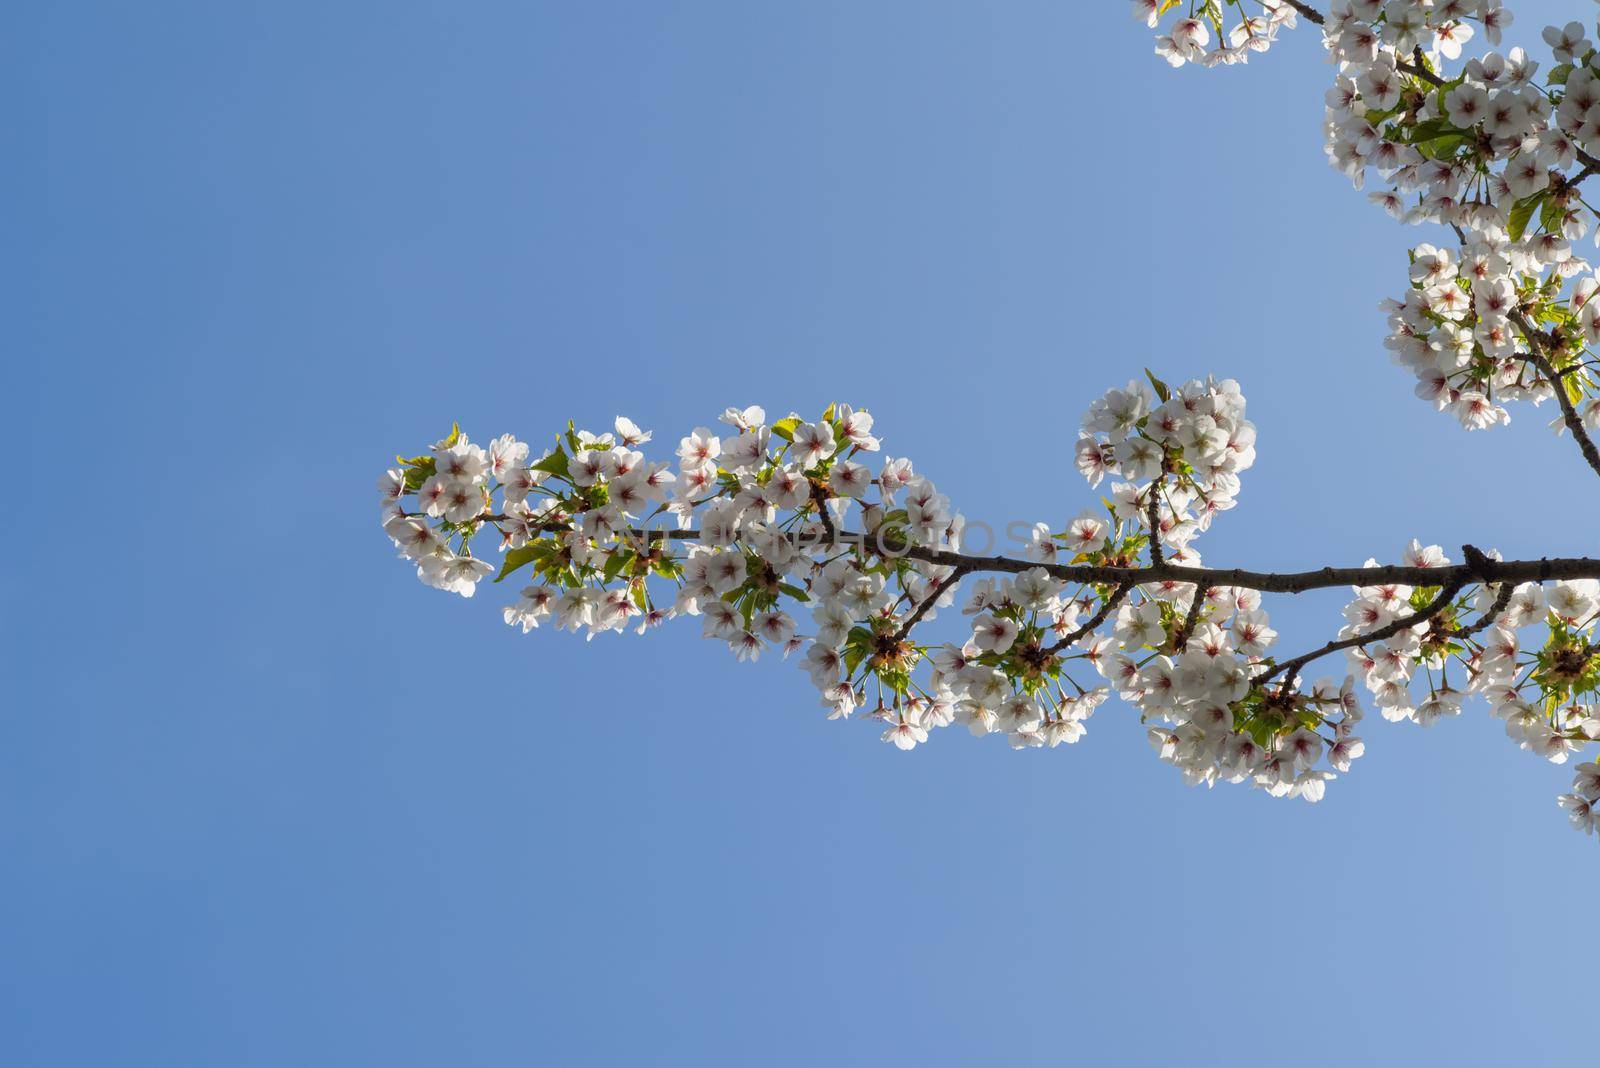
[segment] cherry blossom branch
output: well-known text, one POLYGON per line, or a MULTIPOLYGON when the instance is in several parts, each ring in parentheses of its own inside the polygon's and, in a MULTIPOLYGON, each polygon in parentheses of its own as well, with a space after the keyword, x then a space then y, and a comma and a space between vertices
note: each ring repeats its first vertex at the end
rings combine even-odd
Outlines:
POLYGON ((1286 692, 1290 689, 1298 672, 1310 662, 1335 652, 1384 640, 1431 618, 1450 605, 1466 583, 1466 579, 1457 579, 1446 584, 1432 602, 1410 615, 1399 618, 1384 626, 1343 639, 1329 642, 1318 649, 1278 664, 1253 679, 1254 685, 1262 685, 1281 673, 1285 673, 1282 690, 1286 692))
POLYGON ((473 552, 475 539, 500 534, 497 583, 524 569, 531 580, 501 615, 526 633, 547 619, 559 630, 647 632, 673 618, 700 616, 703 637, 720 641, 742 662, 769 650, 797 653, 831 718, 849 718, 877 687, 884 741, 906 750, 927 741, 931 730, 959 722, 975 735, 1003 733, 1015 749, 1070 744, 1084 736, 1084 722, 1112 692, 1137 708, 1159 753, 1191 782, 1248 779, 1274 795, 1320 799, 1324 785, 1361 753, 1354 685, 1364 682, 1389 717, 1427 723, 1459 711, 1460 694, 1428 673, 1429 696, 1413 706, 1406 666, 1461 660, 1521 745, 1557 761, 1600 735, 1600 717, 1585 696, 1600 688, 1593 630, 1600 615, 1600 559, 1495 560, 1469 545, 1457 566, 1436 546, 1409 545, 1402 564, 1280 572, 1197 566, 1191 542, 1235 499, 1239 473, 1254 464, 1256 435, 1236 382, 1193 379, 1174 389, 1148 373, 1149 382, 1106 391, 1084 414, 1076 464, 1094 486, 1107 475, 1132 479, 1064 529, 1036 523, 1016 556, 967 553, 958 547, 975 530, 907 459, 887 459, 876 476, 852 457, 881 447, 866 411, 834 404, 813 424, 792 413, 770 425, 756 407, 724 413, 741 433, 725 440, 700 427, 678 443, 679 473, 631 448, 653 436, 619 416, 614 437, 569 427, 541 458, 509 434, 478 447, 458 431, 379 478, 384 531, 428 586, 469 597, 497 568, 473 552), (1277 665, 1264 657, 1277 638, 1257 593, 1293 593, 1353 586, 1343 637, 1277 665), (906 639, 969 574, 1007 575, 978 584, 963 614, 973 616, 966 641, 914 644, 906 639), (1386 639, 1382 654, 1356 664, 1336 693, 1329 679, 1302 693, 1301 668, 1324 655, 1386 639), (1488 611, 1470 626, 1457 626, 1457 597, 1475 583, 1494 595, 1488 611), (1520 628, 1545 622, 1543 648, 1521 645, 1520 628), (1499 621, 1505 627, 1484 643, 1453 644, 1499 621), (1095 642, 1078 656, 1058 655, 1090 634, 1095 642), (1162 543, 1163 511, 1170 511, 1172 541, 1162 543), (1327 743, 1330 772, 1313 768, 1327 743), (1083 671, 1097 673, 1105 684, 1085 686, 1083 671), (1202 650, 1194 639, 1210 606, 1202 650))

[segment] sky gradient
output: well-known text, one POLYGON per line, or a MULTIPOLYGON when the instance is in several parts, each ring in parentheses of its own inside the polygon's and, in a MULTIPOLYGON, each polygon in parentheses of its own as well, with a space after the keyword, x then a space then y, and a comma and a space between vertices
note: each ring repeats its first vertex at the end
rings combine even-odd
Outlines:
MULTIPOLYGON (((1468 435, 1412 397, 1410 374, 1387 363, 1378 301, 1404 287, 1404 248, 1433 235, 1397 227, 1323 163, 1321 46, 1305 29, 1244 69, 1168 71, 1122 3, 280 3, 32 4, 0 36, 7 190, 5 391, 22 472, 2 593, 7 696, 0 704, 0 1060, 6 1066, 1253 1063, 1580 1063, 1592 1053, 1593 889, 1600 857, 1555 808, 1571 774, 1517 750, 1483 708, 1430 730, 1368 718, 1368 755, 1314 807, 1238 787, 1193 791, 1154 757, 1126 706, 1104 705, 1080 745, 1024 753, 950 729, 909 755, 879 742, 872 723, 828 723, 794 663, 737 664, 687 621, 640 639, 518 632, 499 622, 506 586, 466 601, 423 588, 378 529, 373 481, 396 452, 415 453, 450 429, 542 442, 570 418, 599 430, 626 413, 666 445, 735 404, 814 413, 833 399, 871 408, 888 455, 907 455, 974 519, 1064 522, 1095 498, 1069 467, 1077 420, 1090 399, 1150 367, 1171 381, 1213 373, 1241 381, 1260 442, 1237 507, 1197 544, 1209 564, 1291 569, 1396 557, 1410 537, 1525 556, 1591 553, 1600 507, 1577 453, 1524 407, 1507 430, 1468 435)), ((1320 644, 1340 623, 1340 591, 1268 604, 1286 647, 1320 644)), ((1593 5, 1517 3, 1514 44, 1593 5)))

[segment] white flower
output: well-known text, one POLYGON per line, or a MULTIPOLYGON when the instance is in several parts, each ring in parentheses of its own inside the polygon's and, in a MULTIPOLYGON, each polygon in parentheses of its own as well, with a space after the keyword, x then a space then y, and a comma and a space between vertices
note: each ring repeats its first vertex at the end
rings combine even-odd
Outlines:
POLYGON ((759 406, 751 406, 743 409, 728 407, 721 416, 721 421, 725 422, 742 431, 748 431, 759 427, 767 421, 764 409, 759 406))
POLYGON ((483 481, 489 467, 489 458, 483 449, 471 444, 465 436, 460 436, 456 442, 448 448, 440 447, 435 449, 436 471, 438 476, 445 479, 462 481, 474 484, 483 481))
POLYGON ((764 490, 766 500, 777 508, 785 510, 795 510, 804 506, 811 498, 811 488, 809 482, 798 468, 791 466, 785 466, 775 469, 764 490))
POLYGON ((1002 654, 1009 650, 1016 638, 1019 630, 1015 621, 986 613, 973 620, 973 641, 981 651, 1002 654))
POLYGON ((1229 629, 1236 649, 1242 654, 1248 656, 1263 656, 1267 648, 1276 640, 1277 632, 1269 626, 1267 614, 1259 611, 1241 611, 1235 617, 1229 629))
POLYGON ((493 441, 488 452, 488 476, 504 484, 512 472, 523 465, 529 454, 529 445, 516 440, 511 434, 505 434, 493 441))
POLYGON ((879 440, 871 434, 874 419, 866 410, 854 410, 847 404, 839 405, 838 416, 845 439, 853 446, 863 451, 877 451, 880 446, 879 440))
POLYGON ((827 423, 814 424, 802 422, 793 429, 792 454, 802 468, 809 468, 832 456, 835 450, 835 442, 832 426, 827 423))
POLYGON ((493 566, 486 562, 467 556, 444 553, 424 558, 419 565, 419 577, 428 585, 469 598, 474 595, 477 582, 494 571, 493 566))
POLYGON ((651 432, 642 430, 631 420, 626 417, 618 415, 614 422, 614 426, 619 444, 631 448, 652 440, 651 432))
POLYGON ((748 471, 762 466, 767 461, 767 449, 770 431, 764 427, 757 427, 739 435, 731 441, 722 443, 722 466, 734 471, 748 471))
POLYGON ((721 452, 721 440, 707 428, 698 426, 692 433, 681 440, 677 453, 682 470, 696 470, 712 464, 721 452))
POLYGON ((901 750, 907 751, 928 740, 928 732, 920 725, 903 717, 881 735, 883 741, 892 743, 901 750))
POLYGON ((1579 830, 1588 835, 1594 834, 1600 827, 1600 814, 1596 813, 1594 800, 1577 794, 1564 794, 1557 798, 1558 805, 1565 810, 1574 829, 1579 830))
POLYGON ((869 471, 864 465, 849 461, 840 461, 834 465, 829 475, 829 487, 838 495, 851 498, 861 498, 872 484, 872 477, 869 471))

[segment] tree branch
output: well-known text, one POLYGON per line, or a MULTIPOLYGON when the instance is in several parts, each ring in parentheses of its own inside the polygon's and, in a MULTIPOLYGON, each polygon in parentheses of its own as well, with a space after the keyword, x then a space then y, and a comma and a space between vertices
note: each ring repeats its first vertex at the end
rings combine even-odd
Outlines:
MULTIPOLYGON (((1240 568, 1193 567, 1169 562, 1140 568, 1054 564, 996 555, 977 555, 907 544, 892 535, 876 537, 845 530, 833 544, 855 544, 883 557, 908 559, 962 569, 967 573, 987 572, 1017 574, 1037 568, 1059 579, 1079 584, 1136 585, 1169 581, 1213 587, 1230 587, 1291 594, 1343 586, 1368 587, 1387 585, 1434 586, 1477 581, 1493 584, 1508 582, 1517 584, 1600 577, 1600 559, 1585 557, 1549 557, 1538 559, 1501 561, 1485 558, 1480 562, 1434 567, 1386 565, 1359 567, 1329 567, 1297 572, 1266 572, 1240 568)), ((697 530, 631 528, 618 533, 637 540, 698 541, 701 535, 697 530)), ((802 533, 791 535, 799 546, 815 545, 820 543, 802 533)), ((506 516, 485 514, 476 521, 500 521, 506 516)), ((542 532, 557 533, 567 529, 543 527, 542 532)))
POLYGON ((1388 565, 1321 569, 1297 572, 1262 572, 1239 568, 1200 568, 1169 563, 1141 568, 1123 568, 1093 565, 1045 564, 1001 556, 980 556, 917 546, 885 544, 885 553, 937 564, 966 567, 973 572, 1019 573, 1039 567, 1058 579, 1085 584, 1139 584, 1169 581, 1251 589, 1263 592, 1294 593, 1344 586, 1366 587, 1393 584, 1433 586, 1455 581, 1536 582, 1580 578, 1600 578, 1600 560, 1586 557, 1511 561, 1489 561, 1481 570, 1470 565, 1431 567, 1388 565))

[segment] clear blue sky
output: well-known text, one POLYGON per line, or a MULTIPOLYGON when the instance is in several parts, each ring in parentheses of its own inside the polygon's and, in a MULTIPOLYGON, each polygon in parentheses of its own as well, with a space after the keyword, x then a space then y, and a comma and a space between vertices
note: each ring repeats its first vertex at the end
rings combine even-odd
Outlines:
MULTIPOLYGON (((0 1064, 10 1066, 1241 1063, 1270 1052, 1295 1065, 1579 1063, 1592 1054, 1593 894, 1600 856, 1555 809, 1570 774, 1517 751, 1483 709, 1431 730, 1369 722, 1369 756, 1315 808, 1236 787, 1194 792, 1149 753, 1132 712, 1108 704, 1078 747, 1022 754, 951 731, 910 755, 880 743, 871 724, 825 722, 793 664, 738 665, 683 624, 641 642, 521 634, 499 623, 495 588, 471 603, 422 588, 378 531, 371 484, 388 459, 449 429, 540 439, 570 417, 598 426, 622 411, 669 441, 733 403, 812 411, 834 397, 872 408, 884 437, 977 518, 1065 521, 1091 498, 1075 475, 1056 475, 1086 402, 1147 364, 1173 379, 1213 372, 1243 381, 1261 442, 1240 503, 1201 545, 1211 563, 1291 567, 1395 556, 1409 537, 1530 554, 1592 552, 1600 505, 1578 457, 1521 408, 1510 430, 1470 437, 1411 397, 1409 375, 1386 362, 1377 302, 1403 285, 1404 246, 1428 235, 1398 229, 1323 164, 1319 128, 1327 72, 1311 32, 1242 70, 1168 72, 1122 3, 275 3, 33 4, 12 12, 1 42, 8 450, 22 461, 10 496, 0 719, 0 1064)), ((1338 622, 1339 593, 1273 606, 1289 645, 1320 642, 1338 622)), ((1592 4, 1517 4, 1516 41, 1592 4)))

